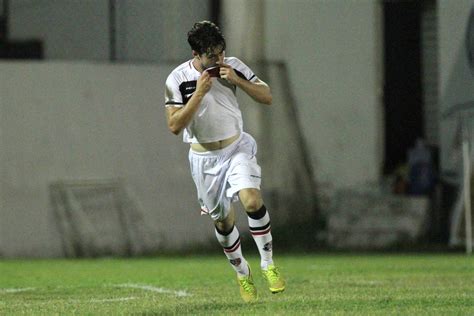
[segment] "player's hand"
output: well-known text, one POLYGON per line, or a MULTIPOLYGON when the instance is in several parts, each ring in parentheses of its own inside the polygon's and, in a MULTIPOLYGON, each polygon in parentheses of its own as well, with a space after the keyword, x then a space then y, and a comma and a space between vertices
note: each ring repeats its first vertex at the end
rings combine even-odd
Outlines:
POLYGON ((223 63, 217 62, 217 65, 220 66, 220 76, 223 80, 224 79, 233 84, 236 84, 236 82, 239 78, 234 70, 230 65, 223 63))
POLYGON ((200 77, 198 78, 196 86, 196 90, 195 93, 203 96, 210 90, 212 85, 212 81, 210 76, 208 72, 204 71, 200 77))

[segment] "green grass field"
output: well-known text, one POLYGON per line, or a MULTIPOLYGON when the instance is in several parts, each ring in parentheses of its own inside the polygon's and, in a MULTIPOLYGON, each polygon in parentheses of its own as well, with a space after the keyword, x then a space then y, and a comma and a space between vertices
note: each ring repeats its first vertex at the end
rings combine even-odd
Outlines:
POLYGON ((474 257, 468 257, 461 254, 431 255, 397 255, 393 254, 375 255, 316 255, 280 255, 277 261, 288 282, 286 291, 280 294, 270 294, 258 271, 258 261, 256 257, 250 258, 259 292, 259 303, 249 304, 241 302, 233 271, 226 261, 224 255, 206 256, 161 257, 138 259, 53 260, 0 260, 0 315, 119 315, 124 314, 147 315, 237 315, 242 314, 255 315, 373 314, 428 315, 474 315, 474 257))

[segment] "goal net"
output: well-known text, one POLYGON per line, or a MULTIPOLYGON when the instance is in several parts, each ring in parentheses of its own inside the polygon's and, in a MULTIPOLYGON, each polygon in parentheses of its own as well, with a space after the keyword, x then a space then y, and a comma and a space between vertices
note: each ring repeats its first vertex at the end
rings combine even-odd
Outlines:
POLYGON ((61 235, 63 249, 65 256, 70 257, 123 256, 129 256, 147 253, 155 249, 158 241, 153 237, 154 233, 147 225, 135 200, 128 191, 124 182, 120 180, 90 180, 88 181, 59 181, 50 185, 51 200, 58 229, 61 235))

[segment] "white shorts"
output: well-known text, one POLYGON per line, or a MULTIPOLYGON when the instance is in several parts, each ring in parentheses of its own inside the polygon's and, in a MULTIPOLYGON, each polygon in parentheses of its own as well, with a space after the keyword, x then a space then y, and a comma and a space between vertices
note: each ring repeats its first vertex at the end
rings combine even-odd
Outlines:
POLYGON ((238 201, 238 192, 243 189, 251 188, 260 189, 261 179, 261 169, 256 160, 257 145, 253 137, 246 133, 242 133, 239 139, 223 149, 205 152, 189 151, 189 159, 192 177, 195 183, 202 214, 209 214, 213 220, 222 220, 229 214, 231 202, 238 201))

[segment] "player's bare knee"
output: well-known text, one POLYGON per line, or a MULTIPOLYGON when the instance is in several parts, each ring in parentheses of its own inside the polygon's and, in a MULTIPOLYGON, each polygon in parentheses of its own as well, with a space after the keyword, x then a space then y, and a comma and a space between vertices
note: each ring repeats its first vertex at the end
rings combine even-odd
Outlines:
POLYGON ((243 205, 247 213, 252 213, 258 211, 263 204, 263 202, 259 191, 255 189, 249 189, 244 191, 240 192, 240 198, 243 205))
MULTIPOLYGON (((214 224, 216 228, 221 234, 226 235, 226 234, 231 232, 235 224, 235 218, 233 209, 232 206, 229 212, 226 217, 222 218, 220 218, 214 221, 214 224)), ((217 207, 223 207, 221 205, 217 207)), ((225 212, 221 212, 222 215, 225 212)))
POLYGON ((234 224, 233 222, 225 221, 215 221, 214 224, 218 232, 223 235, 228 235, 232 230, 234 226, 234 224))
POLYGON ((259 209, 258 206, 259 204, 257 199, 250 199, 252 200, 247 200, 244 204, 245 211, 248 213, 252 213, 258 210, 259 209))

